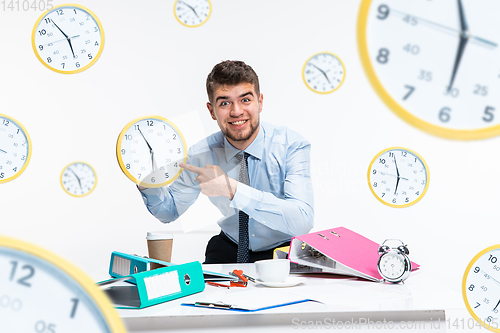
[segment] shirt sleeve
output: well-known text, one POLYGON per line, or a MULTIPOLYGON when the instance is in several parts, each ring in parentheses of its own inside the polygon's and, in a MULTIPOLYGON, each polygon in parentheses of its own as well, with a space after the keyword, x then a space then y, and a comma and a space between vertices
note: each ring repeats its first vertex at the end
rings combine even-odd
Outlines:
MULTIPOLYGON (((168 223, 174 221, 188 209, 197 199, 200 192, 200 188, 192 173, 183 171, 177 179, 173 183, 168 186, 159 188, 150 188, 140 191, 144 202, 149 212, 159 220, 164 223, 168 223)), ((188 163, 194 163, 191 161, 199 162, 189 156, 188 157, 188 163)))
POLYGON ((263 224, 272 229, 294 236, 308 233, 313 227, 314 210, 313 205, 314 199, 310 171, 310 143, 304 142, 291 149, 287 155, 286 164, 286 170, 284 182, 284 198, 278 198, 274 194, 256 189, 242 183, 238 183, 236 192, 229 206, 243 211, 256 221, 263 224))

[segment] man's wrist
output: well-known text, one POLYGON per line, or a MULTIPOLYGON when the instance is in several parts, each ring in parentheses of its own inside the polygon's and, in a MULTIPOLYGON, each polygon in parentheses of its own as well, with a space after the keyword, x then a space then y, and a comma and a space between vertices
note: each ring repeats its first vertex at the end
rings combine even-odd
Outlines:
POLYGON ((236 192, 237 187, 238 183, 235 179, 231 178, 228 177, 228 192, 229 192, 227 197, 231 200, 233 199, 236 192))

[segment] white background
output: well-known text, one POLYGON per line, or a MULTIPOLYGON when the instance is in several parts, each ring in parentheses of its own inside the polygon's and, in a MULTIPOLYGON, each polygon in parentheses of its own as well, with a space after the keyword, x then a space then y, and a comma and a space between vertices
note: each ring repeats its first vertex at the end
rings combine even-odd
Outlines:
POLYGON ((279 125, 285 125, 301 133, 312 145, 312 172, 315 196, 315 231, 343 226, 381 243, 387 238, 399 238, 409 245, 411 259, 420 264, 430 277, 446 283, 446 288, 459 292, 464 271, 469 261, 483 248, 498 243, 500 184, 498 149, 499 138, 475 141, 453 141, 426 134, 403 121, 384 105, 370 85, 361 66, 356 40, 357 18, 360 1, 348 0, 212 0, 213 11, 207 23, 197 28, 183 27, 173 16, 173 0, 132 1, 128 0, 86 0, 80 3, 95 13, 103 25, 105 36, 104 52, 94 66, 82 73, 71 75, 58 74, 44 67, 35 56, 31 44, 32 29, 41 11, 0 11, 0 113, 14 117, 26 127, 33 144, 32 158, 25 172, 15 180, 0 185, 0 233, 42 246, 75 264, 97 281, 107 278, 108 261, 112 250, 147 255, 146 231, 167 230, 175 233, 173 261, 179 263, 203 259, 206 241, 219 231, 216 222, 221 216, 203 195, 187 213, 169 225, 162 225, 147 211, 135 186, 120 170, 115 153, 116 140, 122 128, 131 120, 143 116, 157 114, 172 120, 183 132, 189 146, 218 129, 206 108, 205 78, 215 64, 226 59, 244 60, 259 74, 264 101, 261 119, 279 125), (367 181, 368 164, 379 151, 392 146, 406 147, 419 153, 430 167, 430 185, 426 196, 415 205, 404 209, 391 208, 380 203, 370 192, 367 181), (347 74, 344 84, 332 94, 322 95, 311 92, 302 81, 301 71, 305 61, 312 55, 322 51, 332 52, 342 58, 347 74), (95 168, 98 178, 97 188, 88 197, 72 198, 60 186, 59 179, 62 168, 72 161, 85 161, 95 168))

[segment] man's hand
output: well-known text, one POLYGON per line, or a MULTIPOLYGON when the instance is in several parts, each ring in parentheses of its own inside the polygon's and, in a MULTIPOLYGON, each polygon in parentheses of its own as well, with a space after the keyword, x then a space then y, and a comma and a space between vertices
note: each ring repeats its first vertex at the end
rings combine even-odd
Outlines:
POLYGON ((231 200, 232 200, 238 183, 235 179, 229 178, 225 172, 218 166, 212 165, 207 165, 203 168, 183 163, 180 163, 179 166, 187 170, 198 174, 196 180, 199 184, 202 193, 208 196, 224 196, 231 200))

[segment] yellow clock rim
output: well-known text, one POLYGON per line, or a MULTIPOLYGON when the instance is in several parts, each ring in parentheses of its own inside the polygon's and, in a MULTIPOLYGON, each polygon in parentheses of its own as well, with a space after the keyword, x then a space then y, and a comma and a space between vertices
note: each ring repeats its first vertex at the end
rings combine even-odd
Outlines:
POLYGON ((77 4, 71 3, 56 6, 49 10, 44 11, 36 22, 33 28, 32 33, 32 47, 36 56, 41 63, 46 67, 55 72, 63 74, 74 74, 79 73, 89 68, 98 60, 102 53, 104 48, 104 40, 105 42, 104 31, 101 23, 98 18, 92 11, 85 7, 77 4), (35 34, 38 27, 42 19, 48 14, 61 7, 75 7, 85 11, 94 19, 100 29, 101 41, 100 47, 98 53, 94 57, 90 63, 83 67, 76 70, 71 71, 67 71, 56 69, 45 63, 38 53, 37 48, 35 42, 35 34))
POLYGON ((188 25, 183 22, 178 18, 176 10, 176 6, 178 2, 178 0, 176 0, 174 3, 174 8, 173 6, 174 11, 174 15, 177 21, 184 26, 191 28, 199 27, 200 26, 207 22, 211 15, 212 10, 212 6, 210 0, 207 0, 207 1, 209 5, 209 12, 206 18, 200 23, 196 25, 188 25))
POLYGON ((62 271, 69 276, 79 284, 95 302, 103 315, 112 333, 126 333, 126 330, 122 321, 113 305, 103 291, 99 289, 87 274, 69 262, 54 254, 45 249, 39 247, 29 243, 8 237, 0 236, 0 246, 27 253, 33 256, 44 260, 62 271))
POLYGON ((472 130, 462 130, 452 129, 435 125, 421 119, 409 112, 393 99, 393 98, 386 90, 378 78, 370 60, 367 46, 366 33, 367 21, 369 10, 372 0, 362 0, 358 15, 357 36, 358 48, 362 65, 370 83, 378 95, 386 105, 390 109, 398 116, 406 122, 423 131, 433 135, 448 139, 463 140, 473 140, 489 138, 500 135, 500 124, 482 129, 472 130))
POLYGON ((388 206, 395 208, 405 208, 413 205, 420 201, 425 195, 429 186, 430 180, 430 175, 428 166, 424 159, 419 154, 412 150, 407 148, 396 146, 397 147, 392 147, 385 149, 381 151, 377 154, 375 156, 370 163, 367 174, 368 185, 373 195, 382 203, 388 206), (370 180, 371 170, 373 165, 377 159, 381 155, 391 150, 403 150, 407 151, 416 156, 420 159, 425 168, 427 177, 426 184, 422 193, 417 199, 407 204, 403 205, 396 205, 386 202, 379 197, 375 192, 372 187, 370 180))
POLYGON ((183 170, 183 168, 180 168, 176 175, 170 178, 167 182, 156 184, 149 184, 143 183, 139 180, 134 177, 126 168, 124 163, 121 158, 121 145, 125 134, 130 127, 136 123, 142 120, 149 119, 157 119, 167 123, 178 133, 182 141, 184 152, 183 162, 186 163, 187 159, 187 148, 185 140, 183 135, 179 128, 172 122, 166 118, 161 116, 153 115, 151 116, 146 116, 137 118, 131 121, 124 127, 120 133, 117 141, 116 150, 116 154, 119 165, 123 173, 131 180, 135 183, 142 186, 149 188, 157 188, 165 186, 173 182, 179 177, 183 170))
POLYGON ((336 54, 326 51, 322 52, 319 52, 314 54, 307 59, 303 66, 302 71, 302 77, 303 81, 308 88, 312 91, 319 94, 329 94, 337 90, 341 87, 344 82, 346 75, 345 65, 344 64, 340 58, 336 54), (341 81, 337 87, 332 90, 323 92, 316 90, 309 85, 306 80, 305 76, 305 72, 306 66, 309 62, 311 59, 320 54, 327 54, 331 55, 337 59, 338 59, 342 66, 343 70, 343 77, 341 81))
POLYGON ((66 193, 74 197, 83 197, 89 195, 95 188, 97 184, 97 173, 96 173, 94 168, 89 164, 85 162, 81 161, 76 161, 66 165, 63 169, 60 175, 60 182, 61 186, 66 193), (76 195, 67 191, 63 184, 63 174, 66 169, 70 166, 74 164, 78 164, 78 163, 87 165, 92 171, 94 173, 95 181, 93 187, 86 193, 82 195, 76 195))
POLYGON ((462 282, 462 295, 467 309, 471 316, 484 327, 492 331, 496 332, 500 332, 500 328, 494 328, 488 325, 475 314, 473 310, 468 301, 466 293, 467 285, 466 287, 467 278, 469 274, 472 267, 478 259, 488 252, 496 249, 500 249, 500 244, 497 244, 484 249, 475 256, 469 263, 465 271, 462 282))
POLYGON ((27 167, 29 163, 31 157, 32 151, 32 145, 30 137, 27 130, 26 129, 22 124, 15 119, 9 116, 0 113, 0 117, 6 118, 13 122, 21 128, 25 135, 27 140, 28 146, 28 153, 26 159, 26 160, 23 166, 16 174, 11 177, 4 179, 0 179, 0 184, 5 183, 11 181, 21 175, 27 167))

